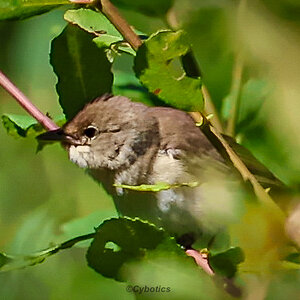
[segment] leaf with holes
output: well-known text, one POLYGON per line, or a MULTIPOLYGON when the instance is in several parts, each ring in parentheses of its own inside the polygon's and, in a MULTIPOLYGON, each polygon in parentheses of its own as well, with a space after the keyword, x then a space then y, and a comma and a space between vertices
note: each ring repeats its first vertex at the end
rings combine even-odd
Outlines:
POLYGON ((87 259, 89 266, 99 273, 104 276, 121 280, 119 272, 122 266, 127 262, 142 259, 149 251, 159 248, 161 252, 166 251, 169 253, 174 252, 179 254, 183 252, 173 239, 168 236, 163 229, 161 229, 145 221, 138 219, 132 219, 125 217, 123 218, 115 218, 105 221, 99 226, 95 237, 87 253, 87 259))
POLYGON ((188 111, 200 111, 203 107, 203 101, 201 89, 201 78, 196 78, 189 76, 182 61, 189 52, 190 48, 186 34, 182 31, 173 32, 169 31, 161 31, 154 34, 138 49, 134 64, 134 70, 141 83, 151 92, 159 97, 164 102, 176 108, 188 111))

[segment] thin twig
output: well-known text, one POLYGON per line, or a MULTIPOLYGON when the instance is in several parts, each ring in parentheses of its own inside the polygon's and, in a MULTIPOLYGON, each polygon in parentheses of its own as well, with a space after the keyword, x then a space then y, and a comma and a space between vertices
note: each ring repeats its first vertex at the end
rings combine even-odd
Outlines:
POLYGON ((224 132, 223 126, 215 106, 212 100, 209 92, 206 86, 206 85, 203 84, 202 87, 202 92, 205 103, 205 109, 204 111, 205 115, 212 115, 212 117, 210 120, 211 124, 221 133, 224 132))
POLYGON ((10 94, 14 97, 21 106, 47 130, 54 130, 59 128, 54 122, 40 111, 22 92, 8 79, 6 75, 4 75, 0 70, 0 85, 10 94))
POLYGON ((233 69, 232 76, 232 82, 230 91, 231 101, 231 105, 230 116, 228 121, 226 130, 226 134, 233 136, 235 135, 235 130, 238 119, 239 112, 240 106, 241 87, 243 71, 244 63, 243 55, 240 53, 238 53, 235 62, 233 69))
MULTIPOLYGON (((231 136, 235 136, 236 124, 238 120, 240 106, 241 88, 243 72, 244 64, 244 58, 243 51, 239 48, 238 52, 236 56, 235 61, 233 68, 232 75, 232 82, 230 91, 231 99, 231 107, 230 116, 227 124, 226 133, 231 136)), ((237 14, 237 26, 240 27, 243 19, 246 12, 247 4, 247 0, 240 0, 238 7, 237 14)))

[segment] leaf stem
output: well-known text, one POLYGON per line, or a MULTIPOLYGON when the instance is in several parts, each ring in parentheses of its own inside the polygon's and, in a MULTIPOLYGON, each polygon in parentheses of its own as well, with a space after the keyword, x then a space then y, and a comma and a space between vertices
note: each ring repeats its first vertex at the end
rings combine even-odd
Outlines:
POLYGON ((76 243, 94 238, 96 233, 90 233, 84 235, 73 238, 55 246, 43 250, 32 254, 23 256, 17 255, 9 255, 5 253, 0 253, 0 258, 2 258, 2 264, 0 264, 0 272, 2 272, 14 270, 24 268, 28 266, 32 266, 43 262, 47 258, 59 252, 59 251, 73 247, 76 243), (4 263, 3 261, 4 258, 4 263))
POLYGON ((4 73, 0 71, 0 85, 10 94, 14 97, 21 106, 47 130, 54 130, 59 128, 53 121, 44 114, 25 96, 8 78, 4 73))

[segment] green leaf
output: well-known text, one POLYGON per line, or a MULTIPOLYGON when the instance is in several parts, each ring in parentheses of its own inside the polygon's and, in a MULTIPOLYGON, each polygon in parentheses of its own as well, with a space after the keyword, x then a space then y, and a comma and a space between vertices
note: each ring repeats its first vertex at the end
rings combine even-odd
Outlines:
POLYGON ((119 188, 123 188, 137 191, 150 192, 159 192, 159 191, 171 189, 183 187, 196 187, 200 184, 197 182, 182 183, 176 184, 169 184, 164 182, 160 182, 154 185, 148 185, 144 184, 136 186, 127 185, 119 184, 114 184, 115 187, 119 188))
POLYGON ((0 253, 0 272, 3 272, 23 268, 41 263, 47 258, 52 255, 62 250, 67 249, 73 247, 76 243, 93 238, 95 234, 91 233, 71 239, 67 241, 53 247, 48 248, 39 252, 29 255, 21 256, 23 255, 15 255, 15 256, 4 254, 6 253, 0 253))
POLYGON ((151 0, 153 1, 145 0, 112 0, 112 1, 115 5, 140 12, 150 16, 160 16, 160 17, 164 16, 174 3, 174 0, 151 0))
MULTIPOLYGON (((33 118, 31 116, 23 115, 10 114, 6 114, 2 116, 2 119, 3 125, 7 131, 8 134, 12 136, 17 138, 20 137, 35 137, 45 131, 43 127, 33 118)), ((65 123, 65 119, 62 115, 54 118, 54 122, 58 125, 61 126, 65 123)))
POLYGON ((162 251, 181 253, 181 250, 174 240, 167 235, 163 229, 160 229, 149 223, 136 218, 132 219, 126 217, 122 218, 114 218, 106 221, 101 224, 98 229, 95 237, 87 253, 87 259, 89 266, 99 273, 104 276, 121 280, 119 272, 122 266, 127 262, 136 259, 141 259, 147 255, 148 251, 158 248, 162 251))
POLYGON ((70 4, 70 2, 66 0, 0 0, 0 20, 18 20, 27 18, 35 15, 39 15, 47 12, 63 4, 70 4))
MULTIPOLYGON (((261 109, 265 101, 270 93, 271 89, 267 81, 259 79, 249 79, 243 86, 241 90, 240 101, 237 123, 236 127, 238 132, 244 132, 248 128, 256 124, 261 116, 261 109)), ((224 100, 222 110, 222 114, 224 119, 226 120, 230 117, 230 113, 232 104, 232 98, 229 94, 224 100)))
POLYGON ((118 39, 123 41, 123 37, 107 19, 104 15, 98 12, 88 9, 81 8, 76 10, 68 10, 64 15, 64 19, 72 24, 77 25, 81 28, 90 33, 102 35, 101 34, 120 38, 118 39))
POLYGON ((160 31, 152 36, 144 42, 142 46, 138 49, 134 64, 134 70, 141 83, 151 92, 158 96, 164 102, 176 108, 188 111, 200 111, 203 107, 203 100, 201 90, 201 79, 188 76, 184 66, 180 60, 190 51, 190 47, 187 38, 186 34, 182 31, 173 32, 169 31, 160 31))
POLYGON ((92 41, 92 36, 77 27, 68 25, 59 36, 52 41, 50 61, 58 78, 58 82, 56 88, 59 95, 59 100, 67 119, 72 118, 88 102, 103 94, 111 91, 113 76, 111 72, 111 66, 106 57, 104 50, 98 48, 92 41))
POLYGON ((222 275, 230 278, 233 277, 237 270, 237 265, 244 261, 245 259, 244 253, 240 247, 233 247, 235 248, 230 248, 229 250, 219 253, 215 255, 211 255, 209 258, 209 262, 213 270, 222 275))
POLYGON ((125 52, 134 56, 136 52, 131 48, 129 44, 124 42, 124 38, 122 36, 108 20, 104 15, 89 9, 82 8, 77 10, 68 10, 64 16, 65 20, 69 22, 78 26, 84 30, 97 36, 92 41, 100 48, 110 48, 117 53, 120 51, 125 52))

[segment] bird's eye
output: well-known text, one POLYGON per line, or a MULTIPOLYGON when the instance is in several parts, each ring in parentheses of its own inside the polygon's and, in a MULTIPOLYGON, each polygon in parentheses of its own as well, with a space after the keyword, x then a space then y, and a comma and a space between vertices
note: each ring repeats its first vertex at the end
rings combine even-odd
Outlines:
POLYGON ((96 127, 92 126, 88 126, 83 132, 85 136, 91 139, 95 137, 97 135, 98 131, 98 129, 96 127))

